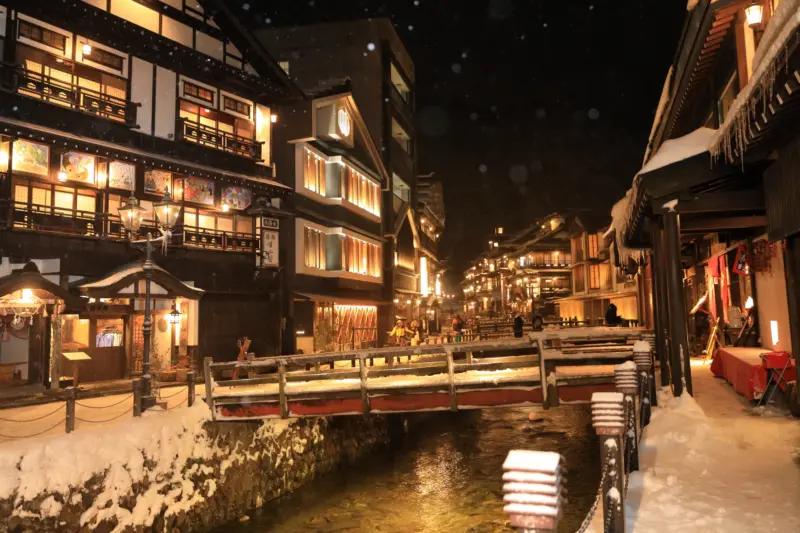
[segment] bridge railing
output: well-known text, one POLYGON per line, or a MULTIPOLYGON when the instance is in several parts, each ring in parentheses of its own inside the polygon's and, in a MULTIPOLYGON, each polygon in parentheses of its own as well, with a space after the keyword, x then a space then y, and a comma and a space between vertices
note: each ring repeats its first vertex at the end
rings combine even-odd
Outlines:
POLYGON ((464 408, 487 405, 544 403, 546 407, 559 405, 558 386, 587 386, 613 383, 613 370, 571 369, 561 377, 557 371, 559 365, 585 367, 618 363, 630 359, 632 342, 641 337, 643 330, 608 328, 586 328, 583 332, 572 328, 568 333, 548 331, 532 333, 526 338, 415 346, 402 346, 307 355, 290 355, 220 363, 205 359, 206 398, 215 416, 222 418, 253 418, 324 415, 464 408), (222 379, 221 374, 237 368, 246 379, 222 379), (371 366, 382 360, 383 366, 371 366))

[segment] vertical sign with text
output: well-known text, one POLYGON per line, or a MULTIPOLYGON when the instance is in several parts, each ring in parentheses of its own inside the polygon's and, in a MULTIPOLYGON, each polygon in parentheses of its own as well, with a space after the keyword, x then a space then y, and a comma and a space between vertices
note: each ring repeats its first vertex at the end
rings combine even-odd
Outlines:
POLYGON ((275 268, 279 266, 279 223, 278 219, 262 217, 261 222, 261 266, 264 268, 275 268))

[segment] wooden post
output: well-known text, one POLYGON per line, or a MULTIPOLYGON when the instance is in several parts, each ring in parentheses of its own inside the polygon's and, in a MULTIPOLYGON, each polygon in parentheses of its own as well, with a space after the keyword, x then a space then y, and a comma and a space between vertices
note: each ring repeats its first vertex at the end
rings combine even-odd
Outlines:
POLYGON ((466 351, 466 360, 467 364, 472 364, 473 362, 473 353, 472 351, 468 351, 467 353, 466 351))
POLYGON ((665 241, 665 249, 667 261, 667 285, 670 325, 670 361, 672 373, 672 385, 673 393, 676 397, 682 394, 685 382, 687 393, 692 394, 690 353, 688 347, 687 314, 683 283, 683 272, 681 262, 680 225, 678 214, 673 206, 664 213, 665 241))
POLYGON ((623 394, 624 400, 625 431, 624 444, 625 444, 626 472, 636 471, 639 469, 638 462, 638 441, 636 416, 635 397, 638 388, 637 373, 637 368, 635 362, 630 361, 616 366, 614 372, 617 391, 623 394))
POLYGON ((638 374, 638 387, 640 398, 640 426, 643 428, 649 424, 651 409, 651 396, 650 375, 652 364, 652 356, 649 345, 646 341, 638 341, 634 344, 633 351, 633 360, 636 365, 638 374))
POLYGON ((213 377, 211 371, 212 357, 204 357, 204 372, 205 400, 211 411, 212 416, 212 420, 215 420, 215 410, 213 400, 213 384, 212 386, 213 377))
POLYGON ((321 371, 320 365, 319 361, 318 361, 314 363, 314 370, 316 373, 320 373, 321 371))
POLYGON ((362 409, 365 416, 370 412, 370 404, 367 386, 368 371, 366 363, 366 358, 362 356, 359 360, 360 381, 362 404, 362 409))
POLYGON ((647 333, 643 335, 642 339, 649 344, 652 364, 651 364, 649 372, 650 396, 652 406, 658 406, 655 375, 655 358, 657 345, 655 335, 647 333))
POLYGON ((77 394, 77 388, 73 386, 66 389, 66 433, 71 433, 75 428, 75 405, 77 394))
POLYGON ((142 402, 141 404, 142 393, 141 380, 139 379, 132 380, 133 398, 133 416, 137 417, 141 416, 142 410, 142 402))
POLYGON ((562 491, 566 492, 566 480, 563 475, 563 459, 559 453, 522 450, 511 450, 503 465, 503 486, 505 507, 504 511, 508 514, 510 525, 522 532, 553 532, 557 530, 559 520, 563 514, 564 497, 562 491))
POLYGON ((600 439, 600 449, 603 474, 601 492, 605 522, 605 533, 625 533, 625 512, 624 508, 625 480, 625 470, 623 448, 623 436, 625 431, 624 408, 624 396, 620 393, 594 393, 592 397, 592 408, 593 426, 600 439))
POLYGON ((544 362, 543 366, 545 372, 543 377, 541 377, 543 388, 546 388, 545 405, 545 409, 549 409, 551 407, 556 407, 560 404, 557 384, 556 361, 548 358, 543 355, 542 357, 544 362))
POLYGON ((187 404, 190 408, 194 405, 195 397, 195 385, 196 383, 194 370, 187 373, 187 404))
POLYGON ((455 381, 455 370, 454 365, 453 354, 452 349, 446 349, 447 362, 448 370, 448 374, 450 398, 450 407, 451 411, 458 411, 456 392, 455 381))
POLYGON ((286 367, 284 362, 279 363, 279 396, 281 412, 281 417, 285 419, 288 418, 289 414, 288 403, 286 395, 286 367))
POLYGON ((666 288, 666 260, 664 256, 663 237, 663 230, 657 226, 653 231, 653 252, 651 256, 651 264, 653 283, 654 315, 655 321, 654 327, 656 334, 656 351, 659 361, 662 387, 670 385, 671 377, 669 363, 669 344, 668 340, 669 322, 668 299, 666 288))

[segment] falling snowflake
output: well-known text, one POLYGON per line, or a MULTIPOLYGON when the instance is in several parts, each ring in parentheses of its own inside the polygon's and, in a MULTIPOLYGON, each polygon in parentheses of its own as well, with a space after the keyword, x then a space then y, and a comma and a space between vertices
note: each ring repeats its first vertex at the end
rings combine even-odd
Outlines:
POLYGON ((479 116, 477 113, 474 112, 470 114, 470 120, 473 121, 477 121, 477 120, 479 116))
POLYGON ((479 172, 484 173, 486 173, 488 169, 487 165, 483 164, 480 164, 478 168, 479 172))
POLYGON ((458 63, 453 63, 451 67, 452 71, 457 74, 460 73, 461 73, 462 68, 460 64, 458 63))
POLYGON ((420 3, 419 0, 414 0, 414 4, 415 6, 419 6, 420 3))
POLYGON ((414 26, 413 25, 409 25, 408 28, 409 31, 413 31, 414 30, 414 26))
POLYGON ((600 114, 599 115, 599 111, 595 108, 591 108, 588 112, 587 115, 589 119, 594 120, 598 119, 600 114))
POLYGON ((250 4, 248 3, 244 3, 243 5, 242 3, 242 8, 244 11, 248 11, 250 8, 250 4))
POLYGON ((369 51, 373 51, 376 49, 376 45, 373 43, 371 42, 367 44, 367 48, 369 51))

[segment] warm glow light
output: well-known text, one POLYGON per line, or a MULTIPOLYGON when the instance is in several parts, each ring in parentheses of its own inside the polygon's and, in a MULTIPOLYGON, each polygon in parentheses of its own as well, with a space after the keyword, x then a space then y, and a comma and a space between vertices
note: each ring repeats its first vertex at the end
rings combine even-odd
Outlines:
POLYGON ((298 335, 305 335, 305 331, 303 330, 297 330, 296 333, 298 335))
POLYGON ((59 171, 57 175, 58 181, 62 182, 66 182, 68 177, 67 173, 64 171, 59 171))
POLYGON ((8 151, 4 150, 0 153, 0 170, 5 171, 7 170, 9 161, 9 156, 8 151))
POLYGON ((273 113, 270 117, 270 119, 272 123, 276 123, 278 120, 278 116, 274 114, 273 113))
POLYGON ((397 298, 396 298, 392 301, 396 304, 399 304, 400 302, 401 301, 397 298))
POLYGON ((106 172, 102 170, 98 170, 96 177, 96 183, 100 186, 105 186, 107 180, 107 176, 106 172))
POLYGON ((429 282, 428 263, 426 257, 420 257, 420 291, 423 296, 428 296, 429 292, 429 288, 428 284, 429 282))
POLYGON ((779 341, 778 326, 778 322, 773 320, 774 321, 770 321, 770 327, 772 343, 773 346, 777 346, 779 341))
POLYGON ((437 278, 437 279, 435 283, 435 295, 437 296, 441 296, 442 288, 441 280, 437 278))
POLYGON ((494 248, 498 248, 499 247, 499 243, 495 242, 494 244, 494 248))
POLYGON ((224 212, 228 212, 230 211, 230 207, 229 204, 225 203, 222 206, 222 211, 224 212))
POLYGON ((752 27, 761 24, 763 16, 763 6, 757 3, 753 3, 745 9, 745 13, 748 25, 752 27))
POLYGON ((754 302, 752 296, 748 296, 748 297, 745 304, 745 309, 748 310, 752 309, 754 306, 754 302))
POLYGON ((92 46, 88 43, 84 43, 82 46, 82 53, 85 55, 90 55, 92 52, 92 46))
POLYGON ((22 294, 21 301, 24 302, 33 302, 33 294, 31 289, 22 289, 22 294))
POLYGON ((407 301, 406 299, 406 304, 409 305, 413 302, 409 299, 407 301))

